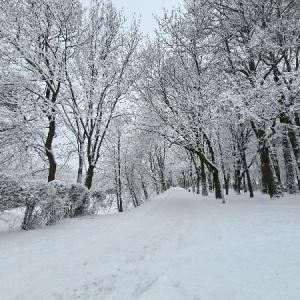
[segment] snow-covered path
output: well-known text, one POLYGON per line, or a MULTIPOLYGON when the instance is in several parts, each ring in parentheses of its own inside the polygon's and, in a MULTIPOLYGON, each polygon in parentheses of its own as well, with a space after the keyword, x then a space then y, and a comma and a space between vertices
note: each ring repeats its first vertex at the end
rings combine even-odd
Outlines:
POLYGON ((198 195, 194 195, 180 188, 173 188, 138 208, 126 213, 67 220, 52 227, 47 227, 27 232, 13 231, 9 233, 0 233, 0 299, 93 299, 106 300, 110 299, 187 300, 191 299, 218 300, 230 300, 280 299, 296 300, 300 298, 300 205, 296 198, 275 200, 271 201, 266 198, 251 200, 246 196, 239 199, 232 195, 225 205, 210 197, 206 199, 198 195))

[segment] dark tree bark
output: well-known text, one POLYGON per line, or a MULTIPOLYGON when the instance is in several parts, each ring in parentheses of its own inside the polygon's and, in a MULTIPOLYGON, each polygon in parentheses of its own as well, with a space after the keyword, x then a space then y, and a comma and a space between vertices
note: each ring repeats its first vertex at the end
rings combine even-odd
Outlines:
POLYGON ((137 197, 133 184, 128 176, 126 176, 129 189, 130 195, 131 193, 132 200, 134 207, 135 207, 139 206, 139 202, 137 198, 137 197))
POLYGON ((201 161, 209 168, 213 175, 213 180, 215 191, 215 195, 216 199, 223 199, 223 203, 225 203, 222 193, 222 187, 219 178, 219 172, 217 168, 213 163, 208 160, 202 152, 199 152, 197 153, 201 161))
POLYGON ((294 172, 293 160, 292 159, 291 150, 287 136, 283 133, 282 139, 283 155, 285 164, 286 178, 286 187, 289 194, 293 194, 296 192, 296 188, 294 172))
POLYGON ((220 141, 220 137, 218 133, 218 142, 220 154, 221 162, 221 167, 222 169, 224 182, 226 194, 227 196, 229 193, 229 184, 230 176, 229 172, 226 172, 226 170, 223 158, 223 153, 220 141))
POLYGON ((196 194, 200 194, 200 187, 201 177, 199 168, 198 166, 196 173, 197 177, 196 178, 196 194))
POLYGON ((121 134, 119 130, 118 132, 117 150, 118 151, 114 150, 114 163, 115 183, 115 194, 116 192, 118 210, 119 212, 123 212, 122 192, 121 172, 121 154, 120 156, 121 150, 121 134))
POLYGON ((48 132, 45 144, 45 150, 47 158, 49 163, 48 182, 55 180, 56 170, 56 162, 53 151, 52 146, 52 144, 56 134, 56 121, 55 116, 56 112, 54 106, 56 102, 57 98, 60 88, 60 83, 59 83, 55 92, 51 96, 51 91, 50 87, 47 87, 46 92, 46 98, 49 103, 47 103, 48 106, 50 102, 51 104, 51 113, 48 117, 49 125, 48 132))
POLYGON ((267 191, 263 190, 263 192, 267 193, 271 196, 269 197, 272 198, 278 194, 271 166, 270 156, 269 153, 269 149, 267 146, 263 145, 260 149, 261 170, 262 174, 263 182, 265 183, 265 187, 263 188, 267 188, 267 191))
POLYGON ((56 163, 54 155, 52 149, 52 143, 55 136, 55 129, 56 125, 54 117, 49 117, 49 128, 47 138, 45 144, 45 149, 46 155, 48 159, 49 164, 48 181, 49 182, 55 180, 56 170, 56 163))
POLYGON ((80 141, 78 143, 78 166, 77 179, 77 183, 82 183, 83 173, 83 167, 84 163, 83 152, 84 142, 80 141))
POLYGON ((142 188, 146 202, 147 201, 149 200, 149 197, 145 182, 142 180, 141 183, 142 188))
POLYGON ((252 183, 250 175, 249 169, 252 164, 253 161, 251 162, 249 166, 248 167, 246 156, 246 154, 244 150, 240 151, 240 152, 242 163, 244 167, 243 177, 243 179, 246 174, 247 184, 247 186, 250 194, 250 198, 254 197, 254 195, 252 183))
POLYGON ((241 175, 241 162, 238 158, 235 169, 235 191, 237 195, 240 195, 241 193, 241 178, 242 180, 241 175))
POLYGON ((181 172, 182 176, 182 186, 185 190, 186 189, 188 188, 187 184, 187 180, 186 175, 184 171, 181 172))
POLYGON ((228 172, 227 176, 225 173, 223 174, 224 178, 225 189, 226 195, 229 195, 229 188, 230 176, 228 172))
POLYGON ((192 160, 190 161, 190 165, 189 178, 190 182, 189 186, 191 186, 193 194, 194 192, 195 194, 195 182, 193 176, 192 160))
POLYGON ((96 168, 92 165, 90 165, 89 164, 88 169, 86 174, 85 185, 88 189, 91 189, 94 172, 94 168, 96 168))
MULTIPOLYGON (((195 158, 193 153, 191 151, 190 153, 191 159, 194 165, 195 170, 196 174, 195 186, 196 190, 196 194, 200 194, 200 190, 201 174, 201 165, 199 166, 197 165, 196 158, 195 158)), ((204 164, 202 163, 200 164, 203 164, 203 168, 204 166, 204 164)), ((206 181, 205 179, 205 183, 206 185, 206 181)))
POLYGON ((132 167, 129 174, 128 170, 127 163, 125 160, 125 174, 129 191, 132 198, 132 200, 134 207, 136 207, 140 205, 140 202, 139 202, 137 197, 133 180, 133 169, 132 167))
POLYGON ((278 184, 276 187, 275 170, 273 173, 272 166, 273 168, 272 163, 270 159, 270 152, 268 144, 267 146, 268 141, 266 139, 266 135, 265 131, 261 128, 257 129, 256 126, 252 120, 251 122, 252 128, 259 142, 259 152, 261 167, 261 173, 262 193, 267 194, 267 192, 270 196, 270 198, 271 198, 279 196, 280 192, 278 189, 278 184))
POLYGON ((213 170, 213 176, 215 188, 215 195, 216 199, 223 199, 223 201, 225 204, 222 193, 222 189, 221 184, 219 178, 219 173, 217 169, 213 170))
POLYGON ((214 187, 213 186, 212 173, 208 170, 207 174, 205 174, 205 177, 207 177, 208 188, 209 192, 213 192, 214 187))
MULTIPOLYGON (((288 157, 291 155, 287 153, 290 152, 289 148, 292 148, 293 153, 296 161, 297 169, 298 167, 298 172, 300 172, 300 149, 296 133, 294 129, 293 130, 293 125, 291 120, 287 114, 283 112, 280 116, 280 122, 283 124, 284 128, 283 137, 283 141, 282 139, 284 154, 284 158, 287 164, 290 164, 290 159, 292 159, 288 157), (289 147, 288 140, 289 140, 291 147, 289 147)), ((290 165, 289 167, 288 165, 288 169, 291 169, 290 165)))
POLYGON ((207 180, 206 179, 205 165, 203 161, 201 161, 201 169, 200 174, 201 180, 202 196, 208 196, 207 180))

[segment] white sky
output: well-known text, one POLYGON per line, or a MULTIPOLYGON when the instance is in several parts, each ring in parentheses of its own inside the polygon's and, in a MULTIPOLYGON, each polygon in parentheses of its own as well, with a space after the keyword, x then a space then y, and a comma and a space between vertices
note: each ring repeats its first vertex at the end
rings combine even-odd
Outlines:
MULTIPOLYGON (((111 0, 115 7, 119 10, 123 9, 123 13, 126 18, 130 21, 135 12, 138 19, 141 15, 141 31, 153 37, 154 29, 156 26, 156 22, 153 17, 153 15, 162 15, 163 10, 161 9, 164 7, 171 11, 172 7, 176 7, 183 3, 183 0, 111 0)), ((81 0, 84 6, 89 6, 90 0, 81 0)))

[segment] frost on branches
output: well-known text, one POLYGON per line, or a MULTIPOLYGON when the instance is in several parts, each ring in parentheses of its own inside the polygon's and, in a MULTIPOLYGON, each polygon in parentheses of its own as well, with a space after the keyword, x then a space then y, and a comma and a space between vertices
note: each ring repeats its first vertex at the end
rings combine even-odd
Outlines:
POLYGON ((24 208, 24 215, 21 227, 24 230, 34 229, 44 224, 47 225, 54 225, 60 220, 65 217, 74 217, 83 216, 89 214, 93 209, 88 189, 80 184, 67 185, 59 181, 53 181, 49 183, 45 181, 29 180, 20 182, 20 183, 7 176, 0 174, 0 190, 1 194, 0 209, 0 213, 6 211, 19 207, 24 208))

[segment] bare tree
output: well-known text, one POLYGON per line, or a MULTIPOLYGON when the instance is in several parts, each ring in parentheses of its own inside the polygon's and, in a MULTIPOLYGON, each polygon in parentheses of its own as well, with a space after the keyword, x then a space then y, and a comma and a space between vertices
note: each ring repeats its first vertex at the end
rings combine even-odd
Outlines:
POLYGON ((39 1, 29 0, 20 1, 14 0, 9 0, 1 3, 0 35, 6 51, 8 62, 16 73, 21 77, 28 79, 24 88, 28 93, 28 102, 34 101, 37 109, 37 114, 43 113, 47 121, 47 131, 44 143, 44 150, 49 164, 48 181, 54 180, 57 166, 53 150, 53 141, 56 135, 56 122, 57 106, 60 100, 59 97, 64 79, 64 72, 66 63, 73 51, 76 41, 76 27, 80 25, 81 11, 81 5, 79 1, 75 0, 61 1, 63 0, 43 0, 39 1))
MULTIPOLYGON (((83 162, 83 146, 86 142, 87 171, 85 181, 85 185, 90 189, 92 185, 94 170, 101 155, 101 149, 108 129, 112 121, 116 116, 116 108, 121 103, 123 98, 129 91, 136 78, 136 74, 134 70, 134 61, 135 55, 140 38, 137 23, 133 23, 127 32, 124 28, 125 21, 121 14, 115 9, 111 3, 106 3, 99 1, 93 1, 90 8, 88 17, 84 25, 83 38, 83 42, 81 46, 75 54, 72 63, 67 70, 67 74, 68 88, 70 96, 68 103, 64 108, 67 122, 73 128, 72 131, 76 137, 78 145, 79 159, 83 162)), ((80 161, 80 173, 82 165, 80 161)))

